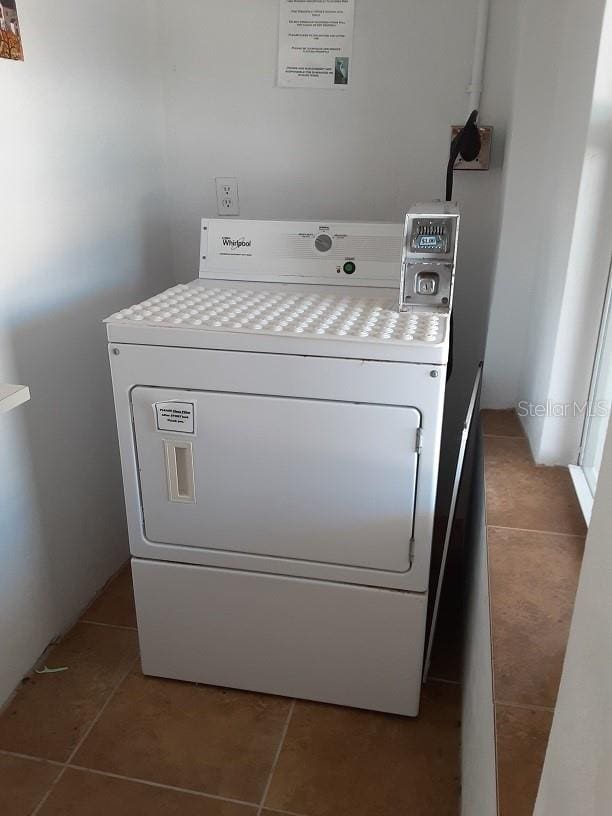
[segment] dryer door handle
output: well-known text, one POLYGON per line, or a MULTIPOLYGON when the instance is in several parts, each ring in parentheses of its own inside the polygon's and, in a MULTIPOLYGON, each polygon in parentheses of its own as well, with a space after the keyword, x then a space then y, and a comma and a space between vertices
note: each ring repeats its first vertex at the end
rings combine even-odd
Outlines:
POLYGON ((175 440, 164 440, 164 447, 169 501, 183 503, 195 503, 195 493, 193 455, 193 447, 192 442, 186 442, 175 440))

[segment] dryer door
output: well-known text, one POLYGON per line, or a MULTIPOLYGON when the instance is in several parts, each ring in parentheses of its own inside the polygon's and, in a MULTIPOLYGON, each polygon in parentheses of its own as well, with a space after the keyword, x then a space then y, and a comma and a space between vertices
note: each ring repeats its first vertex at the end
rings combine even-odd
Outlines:
POLYGON ((401 572, 409 570, 418 459, 416 444, 421 414, 412 408, 226 393, 136 387, 131 394, 139 471, 144 530, 147 539, 153 542, 401 572))

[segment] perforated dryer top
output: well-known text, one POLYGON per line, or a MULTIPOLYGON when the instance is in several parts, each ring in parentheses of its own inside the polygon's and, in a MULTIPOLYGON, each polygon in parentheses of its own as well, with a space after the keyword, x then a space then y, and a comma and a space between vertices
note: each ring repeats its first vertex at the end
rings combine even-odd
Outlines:
POLYGON ((415 308, 399 314, 395 305, 396 297, 387 290, 376 289, 285 284, 264 284, 197 280, 189 284, 176 286, 150 299, 112 315, 106 320, 110 342, 234 350, 246 350, 290 354, 444 364, 448 357, 448 317, 442 313, 415 308))

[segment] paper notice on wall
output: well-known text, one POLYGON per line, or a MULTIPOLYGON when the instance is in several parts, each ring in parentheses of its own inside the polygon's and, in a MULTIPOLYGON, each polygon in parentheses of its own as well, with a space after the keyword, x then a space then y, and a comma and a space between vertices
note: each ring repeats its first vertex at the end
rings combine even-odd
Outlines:
POLYGON ((279 49, 278 85, 288 87, 331 88, 346 88, 350 82, 354 24, 354 0, 280 0, 279 49))

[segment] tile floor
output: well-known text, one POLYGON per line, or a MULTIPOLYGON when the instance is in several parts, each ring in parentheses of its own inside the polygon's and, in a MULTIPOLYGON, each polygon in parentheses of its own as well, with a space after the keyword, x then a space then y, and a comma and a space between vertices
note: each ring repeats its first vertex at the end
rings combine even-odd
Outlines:
POLYGON ((529 446, 517 416, 512 411, 483 411, 486 508, 493 646, 494 691, 496 716, 500 816, 531 816, 536 797, 560 680, 582 558, 586 530, 567 468, 535 466, 531 457, 529 446))
MULTIPOLYGON (((130 573, 126 567, 96 600, 75 627, 44 659, 49 668, 69 667, 66 672, 30 676, 0 716, 0 813, 4 816, 97 816, 138 814, 180 816, 264 816, 284 814, 306 816, 457 816, 459 809, 460 686, 456 651, 434 657, 438 679, 424 688, 421 716, 415 720, 339 707, 146 677, 140 673, 130 573)), ((456 597, 442 618, 453 629, 439 640, 442 645, 458 641, 456 597)))

